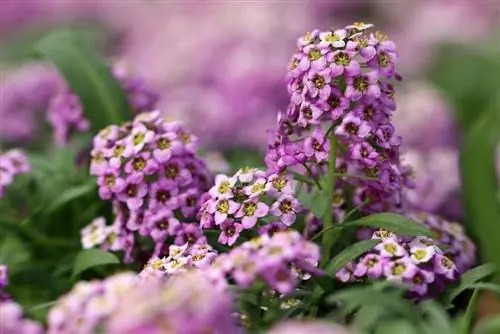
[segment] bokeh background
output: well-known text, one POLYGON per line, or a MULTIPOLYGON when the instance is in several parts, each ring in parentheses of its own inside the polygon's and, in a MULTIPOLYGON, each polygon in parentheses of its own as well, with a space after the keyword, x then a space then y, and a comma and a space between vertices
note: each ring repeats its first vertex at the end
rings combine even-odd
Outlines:
MULTIPOLYGON (((370 22, 396 42, 401 55, 399 70, 404 79, 397 89, 398 106, 395 118, 398 133, 403 136, 405 159, 414 166, 417 187, 411 195, 415 205, 423 209, 441 213, 450 218, 460 219, 462 215, 459 190, 458 149, 461 141, 461 130, 491 104, 492 97, 499 94, 497 75, 500 71, 500 45, 497 33, 500 23, 500 2, 479 0, 396 0, 374 1, 345 0, 291 1, 262 0, 244 1, 60 0, 0 0, 0 62, 1 68, 0 139, 3 145, 28 146, 53 141, 50 132, 55 131, 55 144, 64 145, 64 130, 59 129, 52 112, 63 89, 62 79, 54 68, 38 60, 32 49, 33 43, 50 30, 63 27, 76 30, 113 62, 117 61, 138 76, 133 83, 139 103, 154 94, 160 100, 154 105, 165 113, 186 122, 191 130, 201 138, 203 147, 212 152, 222 152, 228 158, 244 165, 251 156, 258 161, 266 146, 266 130, 274 126, 278 110, 286 108, 287 98, 284 80, 287 64, 297 37, 314 28, 334 28, 356 21, 370 22)), ((215 155, 211 155, 212 162, 223 169, 224 163, 215 155)), ((82 122, 76 127, 83 132, 88 127, 82 122)))

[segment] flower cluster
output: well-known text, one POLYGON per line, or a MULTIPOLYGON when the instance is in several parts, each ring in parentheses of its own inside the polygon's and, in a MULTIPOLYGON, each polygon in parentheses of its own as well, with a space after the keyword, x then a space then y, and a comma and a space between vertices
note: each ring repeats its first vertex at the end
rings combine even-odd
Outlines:
POLYGON ((28 159, 25 153, 17 149, 12 149, 0 155, 0 197, 4 196, 5 189, 8 185, 12 183, 14 178, 16 175, 29 172, 31 169, 28 159))
POLYGON ((296 215, 302 210, 302 206, 294 196, 294 188, 291 180, 282 174, 267 174, 263 171, 251 168, 243 168, 231 177, 222 174, 216 175, 215 184, 208 192, 209 197, 203 204, 199 213, 200 227, 205 228, 219 227, 221 231, 218 241, 223 244, 233 245, 237 240, 243 230, 250 230, 257 226, 260 221, 265 226, 260 226, 259 232, 268 232, 268 228, 283 229, 292 225, 296 219, 296 215), (267 222, 262 218, 274 217, 275 222, 267 222))
POLYGON ((328 164, 331 144, 335 142, 336 189, 353 189, 353 197, 350 201, 364 212, 395 211, 401 208, 401 191, 403 186, 410 186, 409 171, 402 167, 399 160, 399 148, 401 140, 396 134, 390 117, 395 109, 393 78, 400 79, 394 68, 398 58, 394 43, 378 32, 372 33, 367 32, 372 25, 357 23, 338 30, 321 32, 317 29, 300 38, 297 43, 297 52, 292 56, 287 77, 287 85, 290 96, 290 103, 287 110, 279 114, 277 129, 271 133, 266 160, 268 167, 275 171, 282 171, 292 167, 308 173, 308 177, 316 177, 325 171, 328 164))
POLYGON ((305 321, 289 320, 278 324, 272 328, 267 334, 353 334, 355 333, 348 330, 348 329, 331 323, 320 321, 305 321))
POLYGON ((48 334, 78 333, 85 334, 95 333, 96 329, 102 325, 119 304, 121 296, 128 294, 136 279, 135 273, 122 273, 109 277, 102 281, 80 282, 75 285, 71 292, 61 297, 52 308, 48 315, 48 334))
POLYGON ((71 292, 60 298, 50 312, 48 318, 48 334, 67 333, 74 333, 89 334, 94 333, 100 329, 107 333, 137 333, 145 331, 149 333, 201 333, 209 327, 215 333, 237 332, 230 316, 231 312, 231 300, 227 292, 216 288, 199 271, 188 271, 167 279, 157 279, 153 278, 137 280, 137 276, 132 273, 123 273, 114 275, 102 281, 81 282, 76 285, 71 292))
POLYGON ((23 319, 23 311, 20 305, 12 301, 4 301, 0 303, 0 333, 5 334, 42 334, 43 330, 40 324, 34 321, 27 319, 23 319))
MULTIPOLYGON (((66 144, 71 133, 75 131, 80 132, 86 131, 91 127, 88 121, 85 117, 81 103, 78 96, 72 92, 66 83, 62 83, 58 93, 53 96, 50 101, 47 112, 47 119, 54 129, 54 138, 56 143, 61 144, 66 144)), ((132 73, 123 63, 115 63, 112 68, 112 72, 114 76, 121 84, 127 95, 131 107, 138 113, 152 111, 154 108, 159 98, 158 94, 150 88, 142 77, 132 73)))
POLYGON ((476 262, 476 246, 466 234, 462 224, 448 221, 437 215, 420 212, 419 213, 411 212, 406 214, 410 218, 427 226, 433 233, 432 239, 439 244, 447 246, 444 250, 444 255, 453 260, 459 273, 463 273, 473 267, 476 262))
POLYGON ((129 261, 134 247, 136 234, 150 237, 156 245, 156 254, 161 253, 167 239, 171 237, 177 245, 207 242, 197 226, 191 223, 199 208, 199 197, 207 190, 210 179, 210 175, 203 161, 197 154, 196 137, 192 135, 178 122, 168 122, 161 117, 159 111, 139 114, 132 122, 120 126, 112 125, 98 133, 94 140, 90 170, 91 174, 97 176, 100 198, 112 201, 116 217, 112 229, 107 229, 101 221, 85 230, 83 238, 93 233, 99 236, 94 240, 102 241, 104 237, 103 247, 112 250, 125 250, 129 261))
POLYGON ((142 333, 146 328, 148 333, 168 333, 191 334, 214 333, 238 333, 239 331, 232 316, 232 300, 226 290, 217 288, 201 271, 193 270, 173 276, 166 280, 152 280, 136 286, 124 296, 120 304, 109 319, 106 332, 110 334, 123 334, 142 333))
POLYGON ((198 244, 190 245, 186 244, 182 246, 172 245, 169 246, 169 252, 167 257, 154 257, 150 259, 142 271, 139 273, 138 277, 141 278, 157 277, 158 278, 175 274, 179 272, 184 272, 191 268, 203 269, 208 267, 217 256, 217 252, 208 244, 198 244))
POLYGON ((293 291, 297 283, 297 279, 308 279, 313 274, 321 273, 316 267, 319 262, 320 254, 319 247, 314 243, 304 240, 297 231, 291 230, 276 233, 271 236, 263 235, 242 244, 234 248, 228 253, 221 254, 217 257, 212 265, 207 271, 215 276, 231 277, 238 286, 247 287, 258 279, 262 279, 273 289, 282 294, 287 294, 293 291))
POLYGON ((385 279, 399 283, 409 284, 411 296, 417 299, 432 296, 441 291, 450 282, 457 278, 458 272, 456 265, 436 244, 432 239, 425 237, 399 237, 390 232, 380 230, 374 232, 371 238, 381 240, 373 249, 344 267, 336 274, 336 278, 342 282, 355 281, 360 281, 364 279, 385 279))

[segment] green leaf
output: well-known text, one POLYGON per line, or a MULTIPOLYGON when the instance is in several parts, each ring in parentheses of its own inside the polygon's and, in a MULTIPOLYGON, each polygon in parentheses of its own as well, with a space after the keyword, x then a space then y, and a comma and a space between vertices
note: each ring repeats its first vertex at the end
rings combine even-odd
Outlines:
POLYGON ((51 203, 51 204, 45 211, 46 214, 52 213, 61 207, 79 198, 88 194, 96 189, 95 180, 91 183, 83 184, 83 185, 68 189, 61 194, 55 199, 51 203))
POLYGON ((463 199, 464 203, 466 223, 477 239, 484 262, 490 262, 495 264, 500 269, 500 244, 497 239, 500 234, 500 212, 496 202, 497 184, 495 161, 496 148, 500 131, 499 120, 500 100, 488 112, 484 114, 466 135, 461 151, 460 160, 463 199))
POLYGON ((0 240, 0 264, 4 264, 8 266, 9 270, 9 274, 11 275, 19 271, 23 266, 23 265, 27 264, 30 257, 30 255, 26 247, 20 240, 13 236, 9 236, 0 240))
POLYGON ((115 264, 120 263, 119 259, 115 255, 111 253, 102 251, 97 249, 92 249, 81 251, 77 256, 74 264, 73 271, 73 277, 77 276, 84 271, 93 267, 109 264, 115 264))
POLYGON ((464 291, 470 288, 471 285, 488 277, 492 275, 496 272, 496 268, 494 264, 488 263, 472 269, 463 274, 460 278, 458 286, 449 292, 448 296, 445 299, 445 303, 449 304, 464 291))
POLYGON ((77 35, 68 31, 61 30, 51 33, 36 44, 37 50, 43 54, 46 58, 54 63, 62 74, 73 91, 78 95, 83 106, 86 117, 90 120, 94 133, 111 124, 119 124, 130 118, 132 114, 127 98, 119 82, 115 79, 106 63, 77 35))
POLYGON ((384 229, 399 235, 418 236, 432 236, 432 232, 427 227, 404 216, 394 213, 376 213, 357 220, 345 223, 345 226, 364 226, 384 229))
POLYGON ((439 305, 438 303, 432 300, 427 300, 420 304, 420 307, 426 317, 425 326, 430 329, 435 333, 446 334, 454 334, 453 331, 450 319, 444 308, 439 305))
POLYGON ((335 275, 340 269, 346 265, 352 260, 360 256, 366 252, 374 248, 381 240, 371 239, 358 242, 352 245, 345 249, 332 259, 328 265, 327 264, 326 270, 329 275, 335 275))
POLYGON ((500 333, 500 316, 495 316, 482 321, 474 328, 473 333, 474 334, 496 334, 500 333))
POLYGON ((317 217, 323 217, 326 211, 330 207, 330 202, 326 193, 316 188, 309 192, 303 191, 298 196, 299 201, 310 211, 317 217))

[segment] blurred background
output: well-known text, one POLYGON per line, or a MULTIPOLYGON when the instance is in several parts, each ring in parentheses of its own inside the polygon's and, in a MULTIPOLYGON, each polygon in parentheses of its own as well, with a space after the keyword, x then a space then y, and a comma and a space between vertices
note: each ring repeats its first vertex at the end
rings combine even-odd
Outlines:
POLYGON ((61 77, 53 67, 38 60, 32 44, 52 29, 69 28, 80 33, 115 65, 115 77, 126 76, 129 80, 123 84, 137 105, 160 110, 187 123, 190 129, 199 136, 203 147, 245 164, 250 155, 261 162, 260 154, 266 150, 266 129, 273 128, 278 110, 287 108, 287 96, 284 80, 287 64, 297 38, 309 30, 341 27, 354 21, 370 22, 396 42, 401 56, 399 71, 404 78, 397 91, 398 108, 394 118, 398 133, 404 137, 404 159, 414 166, 418 188, 410 195, 418 207, 443 214, 454 219, 460 219, 458 152, 461 130, 491 104, 491 98, 499 93, 496 77, 500 70, 500 45, 498 37, 500 2, 479 0, 398 0, 372 1, 346 0, 292 1, 262 0, 244 1, 62 0, 0 0, 0 64, 1 68, 0 139, 4 146, 32 146, 55 140, 56 145, 64 145, 68 129, 61 124, 61 118, 72 124, 72 130, 86 131, 89 125, 69 110, 74 103, 60 96, 67 90, 61 77))

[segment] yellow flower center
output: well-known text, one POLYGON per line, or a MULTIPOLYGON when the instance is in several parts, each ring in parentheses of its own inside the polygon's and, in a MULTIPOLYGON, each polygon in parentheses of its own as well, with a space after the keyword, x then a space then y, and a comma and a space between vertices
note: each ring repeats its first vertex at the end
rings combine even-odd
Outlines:
POLYGON ((243 208, 244 214, 247 216, 253 216, 256 211, 257 207, 257 205, 256 204, 252 202, 247 202, 249 203, 244 203, 243 208))
POLYGON ((134 135, 132 139, 134 145, 137 145, 143 142, 145 138, 145 133, 143 132, 139 132, 135 134, 134 135))
POLYGON ((229 204, 228 200, 220 200, 218 204, 217 203, 217 208, 216 208, 219 212, 227 214, 229 210, 229 204))
POLYGON ((221 182, 218 188, 219 193, 224 193, 228 192, 231 186, 230 182, 228 181, 224 181, 222 182, 221 182))
POLYGON ((171 141, 169 139, 165 138, 159 138, 156 142, 158 148, 162 150, 164 150, 170 148, 171 144, 171 141))
POLYGON ((320 50, 317 48, 313 48, 309 51, 308 56, 308 57, 311 61, 315 61, 320 59, 322 55, 320 50))

